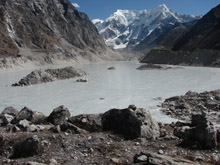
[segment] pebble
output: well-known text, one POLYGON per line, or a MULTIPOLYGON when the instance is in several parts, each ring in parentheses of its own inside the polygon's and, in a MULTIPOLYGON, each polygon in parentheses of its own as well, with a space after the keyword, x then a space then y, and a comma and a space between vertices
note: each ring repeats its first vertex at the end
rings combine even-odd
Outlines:
POLYGON ((158 152, 158 153, 162 155, 163 153, 164 155, 164 151, 160 149, 158 152))

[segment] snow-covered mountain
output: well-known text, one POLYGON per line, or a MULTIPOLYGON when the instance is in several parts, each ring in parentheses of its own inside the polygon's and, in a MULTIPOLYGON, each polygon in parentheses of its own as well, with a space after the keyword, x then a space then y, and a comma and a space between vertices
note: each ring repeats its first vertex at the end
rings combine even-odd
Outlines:
POLYGON ((133 47, 138 44, 148 36, 156 29, 166 27, 166 25, 172 26, 176 23, 182 23, 194 21, 200 18, 200 16, 185 15, 176 13, 167 7, 166 5, 162 4, 157 7, 157 8, 150 10, 118 10, 105 20, 95 19, 92 21, 96 26, 99 32, 103 37, 107 45, 116 49, 124 48, 129 47, 133 47))

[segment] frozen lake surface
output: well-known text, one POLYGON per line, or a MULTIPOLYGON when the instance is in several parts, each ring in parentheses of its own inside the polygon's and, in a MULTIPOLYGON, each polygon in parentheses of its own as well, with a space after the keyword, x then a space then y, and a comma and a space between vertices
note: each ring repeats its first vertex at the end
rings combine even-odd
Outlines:
POLYGON ((47 115, 57 106, 64 105, 69 108, 73 115, 88 113, 86 114, 104 112, 112 108, 126 108, 129 104, 134 104, 138 107, 149 109, 152 113, 154 118, 158 121, 165 122, 172 121, 168 117, 160 113, 157 106, 162 101, 154 100, 154 98, 161 97, 164 99, 170 97, 178 95, 183 95, 190 90, 198 92, 220 89, 220 69, 216 68, 196 67, 183 67, 186 69, 170 70, 147 70, 143 71, 135 69, 142 64, 135 62, 107 62, 105 63, 98 63, 78 65, 74 65, 74 66, 82 69, 88 73, 88 83, 77 83, 75 79, 71 79, 25 87, 11 87, 10 85, 18 81, 23 77, 30 73, 33 69, 29 70, 15 71, 0 73, 0 113, 6 106, 13 106, 19 110, 26 106, 38 111, 40 111, 47 115), (107 70, 107 68, 113 66, 117 68, 114 70, 107 70))

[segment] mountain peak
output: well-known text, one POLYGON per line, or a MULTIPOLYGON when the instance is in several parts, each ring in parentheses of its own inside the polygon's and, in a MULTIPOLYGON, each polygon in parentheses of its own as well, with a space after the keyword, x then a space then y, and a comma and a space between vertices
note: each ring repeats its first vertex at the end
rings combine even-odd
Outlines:
POLYGON ((157 8, 156 8, 153 10, 164 12, 171 12, 171 10, 164 4, 159 5, 157 8))
POLYGON ((154 30, 160 27, 165 25, 170 26, 170 24, 174 24, 177 22, 182 23, 187 22, 191 22, 197 18, 189 15, 181 15, 172 11, 172 10, 168 8, 165 4, 162 4, 157 7, 151 10, 123 10, 119 9, 115 12, 102 23, 95 23, 96 27, 98 28, 99 32, 103 37, 107 45, 117 49, 135 45, 142 41, 145 37, 150 35, 154 30))
POLYGON ((168 7, 164 4, 162 4, 157 7, 159 8, 163 8, 168 9, 168 7))

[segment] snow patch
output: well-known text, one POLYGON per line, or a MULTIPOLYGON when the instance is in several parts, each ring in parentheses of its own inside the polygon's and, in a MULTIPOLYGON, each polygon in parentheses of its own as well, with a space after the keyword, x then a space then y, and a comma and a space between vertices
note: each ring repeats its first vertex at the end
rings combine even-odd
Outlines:
POLYGON ((102 23, 104 22, 104 20, 98 19, 93 19, 92 22, 93 24, 102 23))

